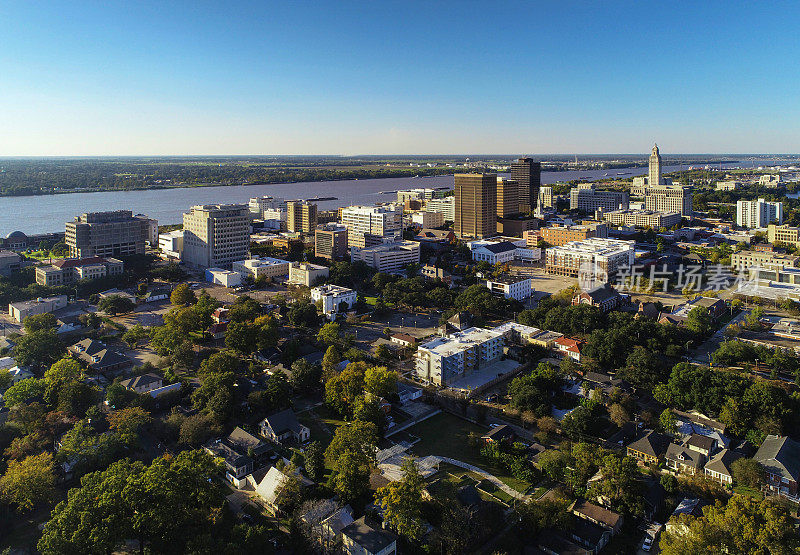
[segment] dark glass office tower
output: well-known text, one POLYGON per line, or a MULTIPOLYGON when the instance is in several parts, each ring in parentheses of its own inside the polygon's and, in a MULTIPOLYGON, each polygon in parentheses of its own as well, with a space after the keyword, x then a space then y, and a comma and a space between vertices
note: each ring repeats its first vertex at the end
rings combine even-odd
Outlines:
POLYGON ((511 178, 517 181, 519 189, 520 207, 520 212, 526 213, 536 209, 538 200, 538 196, 541 183, 541 163, 525 157, 519 159, 511 164, 511 178))

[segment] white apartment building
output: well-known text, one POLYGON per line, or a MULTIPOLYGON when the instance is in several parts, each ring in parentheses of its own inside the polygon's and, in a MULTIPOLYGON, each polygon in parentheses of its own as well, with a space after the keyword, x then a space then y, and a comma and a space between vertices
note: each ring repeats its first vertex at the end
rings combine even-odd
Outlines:
POLYGON ((229 268, 233 262, 246 259, 249 253, 250 231, 249 211, 245 204, 211 205, 193 206, 190 212, 183 215, 183 261, 192 268, 229 268))
POLYGON ((561 246, 557 246, 546 249, 546 264, 545 268, 547 273, 572 277, 577 277, 583 272, 591 272, 595 278, 602 282, 615 275, 619 268, 626 266, 632 266, 634 262, 634 241, 600 238, 589 238, 582 241, 574 241, 561 246))
POLYGON ((412 241, 399 241, 391 243, 387 243, 363 249, 352 249, 351 254, 351 261, 354 263, 358 261, 363 261, 370 267, 375 269, 380 272, 389 273, 399 273, 404 272, 408 264, 416 263, 420 263, 420 243, 412 241))
POLYGON ((444 196, 448 192, 444 190, 425 188, 418 188, 414 189, 397 191, 397 201, 403 205, 408 200, 421 200, 423 201, 444 196))
POLYGON ((444 214, 440 212, 422 211, 411 214, 411 223, 424 229, 437 228, 443 226, 445 221, 444 214))
POLYGON ((302 285, 308 287, 315 285, 318 281, 329 276, 329 268, 324 266, 307 263, 292 262, 289 268, 289 284, 302 285))
POLYGON ((519 276, 506 275, 495 278, 486 279, 485 283, 486 287, 494 294, 502 295, 506 298, 510 298, 521 302, 530 297, 532 293, 532 282, 529 277, 519 276))
POLYGON ((737 213, 736 222, 738 226, 748 228, 765 228, 770 224, 776 224, 781 225, 783 222, 783 202, 769 202, 762 198, 753 201, 743 200, 737 201, 737 213))
POLYGON ((428 212, 439 212, 443 214, 444 220, 454 222, 455 220, 455 196, 449 196, 442 198, 433 198, 427 201, 425 207, 428 212))
POLYGON ((610 210, 628 209, 629 197, 627 192, 615 191, 597 190, 594 184, 580 184, 570 190, 570 210, 581 210, 585 212, 594 213, 597 209, 610 210))
POLYGON ((681 213, 676 211, 666 212, 660 212, 649 210, 621 210, 602 213, 603 219, 614 225, 620 225, 640 227, 648 227, 656 229, 663 227, 669 228, 680 223, 682 218, 681 213))
POLYGON ((264 211, 270 209, 281 210, 286 211, 286 203, 285 199, 268 196, 261 197, 256 197, 249 199, 248 208, 255 218, 264 218, 264 211))
POLYGON ((728 180, 726 181, 718 181, 716 185, 716 190, 721 191, 731 191, 735 190, 743 184, 739 181, 733 180, 728 180))
POLYGON ((181 260, 182 256, 184 234, 183 230, 175 230, 169 232, 163 233, 159 235, 158 246, 161 251, 161 257, 167 260, 181 260))
POLYGON ((331 321, 336 319, 337 314, 342 313, 342 303, 346 304, 348 309, 352 308, 357 299, 357 292, 347 288, 335 285, 324 285, 326 286, 315 287, 311 289, 311 300, 316 303, 321 301, 322 309, 323 314, 331 321))
POLYGON ((225 287, 239 287, 242 283, 242 274, 238 272, 230 270, 226 270, 219 268, 207 268, 205 271, 205 278, 207 282, 224 286, 225 287))
POLYGON ((553 208, 553 198, 552 187, 548 186, 543 186, 539 188, 538 203, 538 207, 545 208, 553 208))
POLYGON ((290 262, 285 260, 269 257, 260 257, 243 260, 232 263, 232 269, 243 277, 250 276, 253 280, 260 277, 275 278, 279 278, 289 275, 290 262))
POLYGON ((537 247, 529 248, 525 238, 503 238, 503 240, 495 240, 489 239, 472 241, 466 244, 470 248, 472 259, 476 261, 483 261, 493 264, 503 264, 508 263, 514 260, 523 261, 535 261, 541 259, 541 249, 537 247))
POLYGON ((419 346, 415 356, 415 370, 417 377, 424 382, 446 387, 450 385, 455 380, 480 368, 498 360, 503 355, 504 338, 503 334, 487 329, 473 327, 465 330, 432 340, 419 346))
POLYGON ((279 208, 265 208, 262 213, 262 218, 264 222, 264 229, 285 231, 287 228, 287 210, 279 208))
POLYGON ((348 247, 363 248, 375 245, 390 240, 401 240, 403 228, 402 222, 403 206, 393 205, 367 206, 352 206, 341 209, 341 223, 347 227, 348 233, 348 247))

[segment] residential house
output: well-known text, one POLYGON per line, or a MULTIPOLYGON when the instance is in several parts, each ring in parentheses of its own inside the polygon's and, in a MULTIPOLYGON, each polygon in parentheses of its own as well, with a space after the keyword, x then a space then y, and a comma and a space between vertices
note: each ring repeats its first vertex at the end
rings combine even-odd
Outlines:
POLYGON ((571 525, 569 530, 564 532, 570 540, 585 548, 594 554, 598 553, 611 541, 612 533, 609 529, 579 517, 573 515, 571 519, 571 525))
POLYGON ((417 339, 413 336, 406 334, 398 333, 390 335, 390 341, 395 344, 401 347, 412 347, 417 344, 417 339))
POLYGON ((562 336, 554 340, 554 345, 560 353, 571 358, 577 362, 580 362, 581 358, 581 348, 584 342, 580 340, 573 339, 565 336, 562 336))
POLYGON ((227 437, 209 442, 204 448, 208 453, 222 460, 225 466, 226 477, 235 487, 240 488, 246 484, 246 477, 262 466, 266 459, 267 454, 271 451, 269 445, 237 426, 227 437))
POLYGON ((679 445, 675 443, 670 443, 667 448, 664 458, 667 467, 677 472, 694 475, 703 468, 706 460, 705 456, 698 452, 690 449, 685 445, 679 445))
POLYGON ((481 439, 486 443, 500 442, 504 440, 512 440, 515 435, 513 428, 504 424, 492 428, 489 432, 482 436, 481 439))
POLYGON ((108 347, 100 341, 87 338, 67 348, 68 352, 74 357, 82 361, 95 373, 118 373, 132 365, 132 361, 116 350, 108 347))
POLYGON ((573 503, 570 509, 573 514, 583 519, 598 525, 611 531, 612 536, 618 534, 622 528, 623 520, 622 515, 611 510, 595 504, 588 501, 579 499, 573 503))
POLYGON ((724 449, 715 455, 705 464, 704 473, 707 477, 728 485, 733 484, 732 468, 732 464, 737 460, 744 456, 737 451, 732 449, 724 449))
POLYGON ((300 515, 299 519, 310 532, 312 538, 321 545, 326 552, 335 551, 341 539, 341 532, 345 527, 354 522, 352 508, 348 505, 341 507, 335 499, 326 499, 317 502, 306 512, 300 515))
POLYGON ((620 306, 626 298, 613 288, 609 282, 591 289, 581 292, 573 297, 572 301, 572 305, 578 305, 585 304, 599 308, 601 312, 605 313, 620 306))
POLYGON ((149 393, 150 391, 158 389, 163 386, 163 379, 158 375, 151 373, 141 375, 126 379, 121 381, 120 384, 127 389, 135 392, 141 394, 149 393))
POLYGON ((717 451, 717 441, 714 437, 698 434, 691 434, 685 444, 686 447, 691 450, 701 454, 708 459, 717 451))
POLYGON ((377 526, 373 526, 367 523, 366 517, 362 517, 344 528, 341 533, 344 552, 350 555, 393 555, 397 552, 396 537, 391 533, 377 526))
POLYGON ((223 339, 225 337, 229 323, 228 321, 224 321, 215 323, 210 326, 207 331, 210 336, 215 340, 223 339))
POLYGON ((263 436, 278 443, 283 443, 287 441, 293 441, 298 443, 302 443, 310 439, 310 432, 309 428, 300 423, 291 409, 286 409, 266 417, 260 422, 260 431, 263 436))
POLYGON ((452 284, 452 274, 446 270, 430 264, 425 264, 420 269, 419 273, 427 280, 433 281, 440 280, 449 286, 452 284))
POLYGON ((670 437, 652 430, 646 430, 643 435, 628 445, 626 450, 628 455, 646 464, 658 464, 664 457, 668 447, 671 443, 670 437))
POLYGON ((768 435, 753 458, 762 465, 766 473, 766 480, 769 491, 780 495, 797 498, 798 494, 798 481, 800 481, 800 443, 786 436, 768 435))
POLYGON ((422 388, 412 386, 402 382, 398 382, 397 387, 397 391, 399 398, 400 404, 404 405, 414 400, 418 399, 422 397, 422 388))

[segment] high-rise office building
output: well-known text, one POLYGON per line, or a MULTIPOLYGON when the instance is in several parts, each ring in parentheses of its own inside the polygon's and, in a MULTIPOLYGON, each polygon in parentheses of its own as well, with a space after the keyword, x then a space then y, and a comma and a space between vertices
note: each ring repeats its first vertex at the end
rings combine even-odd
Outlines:
POLYGON ((538 202, 539 192, 541 184, 541 163, 534 161, 530 158, 524 157, 519 159, 511 164, 511 179, 517 181, 520 193, 519 198, 520 206, 519 211, 525 213, 535 210, 538 202))
POLYGON ((341 221, 347 228, 348 247, 363 248, 402 239, 403 224, 402 219, 403 209, 400 205, 391 204, 375 206, 352 206, 341 209, 341 221))
POLYGON ((471 173, 473 174, 455 174, 455 231, 458 237, 481 238, 497 235, 497 177, 495 173, 487 174, 471 173))
POLYGON ((145 254, 145 241, 150 240, 150 234, 153 220, 144 216, 133 216, 131 211, 127 210, 106 212, 85 213, 66 224, 65 241, 70 251, 70 256, 78 258, 120 256, 139 254, 145 254))
POLYGON ((287 231, 291 232, 310 233, 314 233, 317 223, 317 205, 304 200, 294 200, 286 202, 287 215, 286 222, 287 231))
POLYGON ((646 210, 665 212, 670 212, 675 211, 680 213, 682 217, 686 217, 691 218, 693 214, 693 196, 691 187, 679 185, 662 185, 652 186, 648 185, 646 190, 645 199, 645 206, 646 210))
POLYGON ((190 266, 197 268, 230 268, 233 262, 249 259, 249 243, 250 223, 248 206, 243 204, 222 204, 193 206, 189 212, 183 215, 184 236, 183 241, 183 261, 190 266))
POLYGON ((570 210, 580 210, 591 213, 600 208, 604 210, 611 210, 628 209, 629 205, 628 193, 619 191, 597 190, 594 184, 580 184, 570 190, 570 210))
POLYGON ((348 231, 346 226, 336 223, 328 223, 317 228, 315 234, 315 256, 333 260, 337 260, 345 257, 348 251, 348 231))
POLYGON ((521 197, 518 182, 512 179, 505 178, 497 176, 497 217, 507 217, 519 214, 520 210, 521 197))

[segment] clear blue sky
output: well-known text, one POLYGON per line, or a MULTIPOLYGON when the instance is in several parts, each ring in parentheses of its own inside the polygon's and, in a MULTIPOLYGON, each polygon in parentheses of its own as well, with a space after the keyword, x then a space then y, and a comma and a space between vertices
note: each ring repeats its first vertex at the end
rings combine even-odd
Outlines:
POLYGON ((796 68, 800 46, 795 23, 800 19, 800 4, 793 2, 418 2, 121 2, 46 2, 0 2, 0 155, 496 153, 646 153, 656 140, 664 153, 800 152, 800 75, 796 68))

